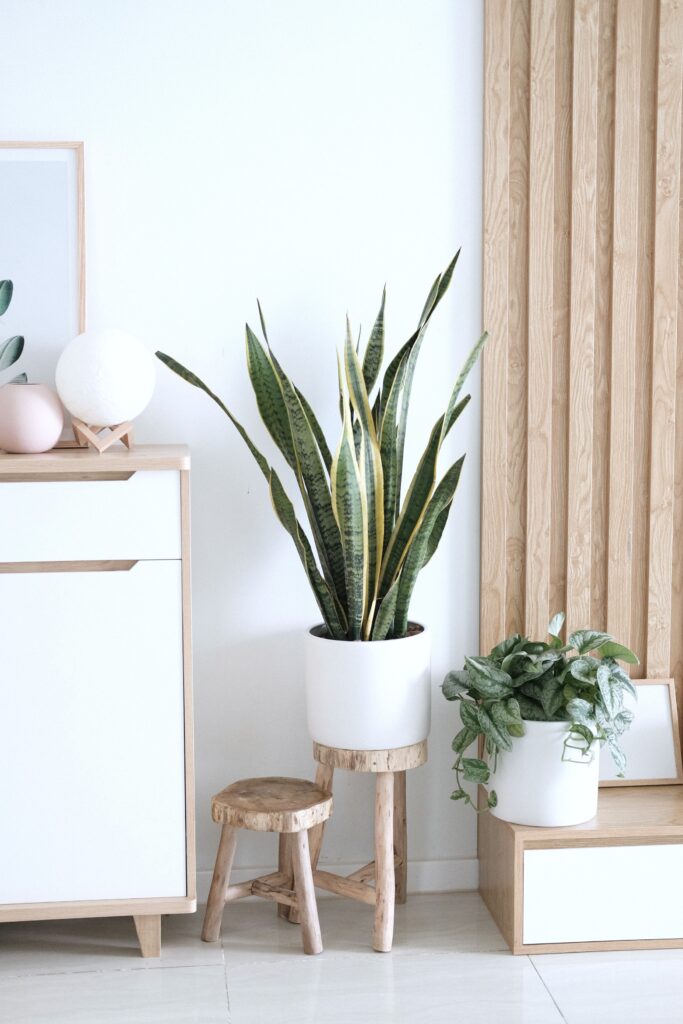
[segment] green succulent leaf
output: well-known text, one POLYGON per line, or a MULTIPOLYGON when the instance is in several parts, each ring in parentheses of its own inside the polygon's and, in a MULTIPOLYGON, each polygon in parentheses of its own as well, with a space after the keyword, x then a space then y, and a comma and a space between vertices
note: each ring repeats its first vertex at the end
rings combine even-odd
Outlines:
POLYGON ((11 302, 13 293, 13 282, 10 280, 2 280, 0 283, 0 316, 4 314, 8 308, 11 302))
POLYGON ((390 589, 380 604, 376 615, 371 638, 374 641, 381 641, 386 639, 393 626, 397 599, 398 595, 398 580, 390 589))
POLYGON ((383 290, 380 308, 370 336, 363 360, 362 370, 366 389, 369 395, 377 380, 383 359, 384 345, 384 317, 386 297, 386 285, 383 290))
POLYGON ((20 357, 23 351, 24 345, 24 338, 21 336, 13 336, 0 345, 0 371, 8 368, 16 362, 20 357))

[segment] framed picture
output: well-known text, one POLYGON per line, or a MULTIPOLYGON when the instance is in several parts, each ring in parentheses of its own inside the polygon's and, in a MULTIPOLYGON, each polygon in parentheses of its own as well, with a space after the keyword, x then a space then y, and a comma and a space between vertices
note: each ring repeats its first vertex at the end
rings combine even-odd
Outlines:
POLYGON ((30 380, 53 385, 56 361, 66 343, 85 328, 84 169, 83 142, 0 142, 0 279, 11 279, 15 287, 12 302, 0 324, 2 338, 17 334, 25 337, 26 345, 17 369, 26 371, 30 380))
POLYGON ((607 747, 602 747, 600 759, 600 786, 670 785, 683 783, 683 771, 675 686, 673 679, 633 680, 639 699, 627 698, 625 702, 635 716, 631 727, 619 740, 627 759, 626 778, 619 780, 607 747))

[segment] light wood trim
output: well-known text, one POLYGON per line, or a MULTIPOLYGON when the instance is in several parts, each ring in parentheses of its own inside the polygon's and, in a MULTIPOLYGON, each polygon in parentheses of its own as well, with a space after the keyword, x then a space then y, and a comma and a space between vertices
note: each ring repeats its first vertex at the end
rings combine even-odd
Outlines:
POLYGON ((321 764, 350 771, 369 772, 392 772, 403 771, 418 767, 427 762, 428 753, 427 739, 406 747, 382 750, 355 750, 329 747, 314 741, 313 754, 314 760, 321 764))
POLYGON ((640 75, 640 43, 642 16, 642 0, 621 0, 616 28, 615 101, 614 149, 619 158, 614 161, 614 179, 612 297, 612 331, 611 382, 607 604, 606 613, 607 631, 629 643, 631 632, 632 542, 635 425, 637 324, 636 311, 638 259, 638 216, 633 216, 638 204, 639 171, 640 75))
POLYGON ((158 958, 161 954, 161 919, 160 915, 137 915, 133 918, 142 956, 145 958, 158 958))
POLYGON ((194 913, 197 908, 196 899, 185 896, 142 899, 53 902, 10 904, 0 905, 0 923, 9 922, 124 916, 194 913))
POLYGON ((130 571, 138 564, 138 560, 84 560, 80 561, 6 562, 0 564, 0 574, 56 573, 77 572, 130 571))
POLYGON ((362 882, 357 882, 349 878, 317 869, 312 872, 315 886, 335 894, 374 906, 376 897, 375 890, 362 882))
POLYGON ((49 142, 29 141, 0 141, 0 149, 70 149, 75 150, 76 165, 77 211, 77 256, 79 301, 78 305, 79 315, 79 333, 85 332, 86 327, 85 261, 85 195, 84 172, 84 143, 80 141, 49 142))
POLYGON ((191 538, 190 495, 190 475, 188 469, 181 469, 180 474, 181 545, 181 579, 183 618, 182 626, 184 697, 185 788, 186 810, 186 833, 187 893, 192 898, 196 898, 196 849, 195 772, 192 657, 192 630, 191 565, 190 544, 191 538))
POLYGON ((678 253, 681 186, 681 127, 683 76, 683 9, 677 0, 660 0, 655 196, 655 220, 652 382, 649 573, 648 592, 647 676, 667 676, 670 671, 671 649, 671 614, 674 504, 674 458, 676 438, 676 362, 679 273, 678 261, 672 255, 678 253))
POLYGON ((531 635, 543 636, 550 618, 551 508, 552 438, 552 374, 554 245, 554 162, 555 50, 556 6, 544 0, 531 0, 530 13, 531 47, 530 76, 529 209, 529 285, 527 470, 526 557, 528 569, 526 573, 525 617, 531 635), (535 481, 544 481, 545 485, 537 486, 535 481))
POLYGON ((594 372, 596 236, 598 22, 599 0, 575 0, 574 12, 573 67, 573 108, 571 282, 570 371, 569 380, 567 551, 567 619, 570 630, 588 625, 591 618, 592 525, 591 520, 592 485, 592 437, 594 372))
POLYGON ((24 483, 31 482, 42 483, 75 481, 73 482, 96 481, 119 481, 124 482, 134 477, 134 470, 129 472, 81 473, 67 473, 61 474, 55 473, 13 474, 5 474, 0 476, 0 484, 20 482, 24 483))
POLYGON ((490 335, 490 343, 485 347, 482 360, 482 458, 485 469, 481 477, 482 507, 481 530, 481 591, 487 595, 481 606, 480 641, 482 650, 488 651, 505 632, 506 622, 505 562, 506 556, 507 390, 507 354, 509 279, 509 178, 510 112, 511 0, 488 1, 484 9, 486 45, 485 59, 484 126, 485 149, 483 255, 485 270, 483 286, 483 322, 490 335))
POLYGON ((183 445, 163 445, 141 444, 130 450, 123 448, 110 449, 100 455, 96 451, 80 448, 54 449, 46 453, 29 455, 0 453, 0 481, 6 477, 31 480, 35 477, 47 474, 57 478, 74 479, 82 474, 97 476, 114 473, 132 474, 139 470, 190 470, 189 448, 183 445))

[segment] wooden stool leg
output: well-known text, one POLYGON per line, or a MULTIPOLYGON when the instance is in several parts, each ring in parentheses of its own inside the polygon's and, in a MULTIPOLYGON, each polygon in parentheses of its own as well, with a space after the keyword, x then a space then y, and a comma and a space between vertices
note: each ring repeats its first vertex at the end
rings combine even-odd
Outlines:
POLYGON ((379 772, 376 776, 375 828, 376 899, 373 938, 373 948, 381 953, 391 951, 393 936, 395 896, 394 842, 393 817, 394 795, 394 774, 390 772, 379 772))
POLYGON ((140 915, 133 918, 141 951, 142 957, 159 957, 161 954, 161 915, 140 915))
POLYGON ((407 869, 408 865, 407 842, 407 817, 406 794, 406 771, 394 772, 394 851, 400 860, 400 864, 396 870, 396 903, 405 904, 407 897, 407 869))
MULTIPOLYGON (((291 843, 291 834, 280 833, 279 838, 278 871, 288 877, 287 888, 293 888, 293 873, 291 843)), ((277 916, 288 920, 290 907, 284 904, 279 903, 277 906, 277 916)))
MULTIPOLYGON (((324 835, 325 821, 309 830, 308 837, 312 869, 316 870, 321 850, 324 835)), ((332 792, 334 768, 328 765, 319 764, 316 769, 315 784, 327 792, 332 792)), ((285 915, 291 924, 300 924, 300 914, 297 907, 285 908, 285 915)))
POLYGON ((291 845, 295 887, 301 923, 304 952, 308 954, 319 954, 323 949, 312 872, 307 830, 292 834, 291 845))
POLYGON ((237 830, 224 823, 222 830, 202 931, 202 940, 208 942, 215 941, 219 938, 222 918, 225 901, 225 894, 228 884, 236 847, 237 837, 237 830))

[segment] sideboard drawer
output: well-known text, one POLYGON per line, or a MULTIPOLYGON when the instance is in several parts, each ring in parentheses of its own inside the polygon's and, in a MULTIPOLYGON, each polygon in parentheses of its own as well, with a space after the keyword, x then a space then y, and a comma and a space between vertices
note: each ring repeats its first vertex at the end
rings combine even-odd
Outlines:
POLYGON ((179 559, 181 554, 180 481, 177 470, 137 471, 130 475, 120 474, 114 479, 67 479, 0 482, 0 562, 49 562, 132 559, 179 559))

